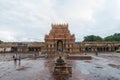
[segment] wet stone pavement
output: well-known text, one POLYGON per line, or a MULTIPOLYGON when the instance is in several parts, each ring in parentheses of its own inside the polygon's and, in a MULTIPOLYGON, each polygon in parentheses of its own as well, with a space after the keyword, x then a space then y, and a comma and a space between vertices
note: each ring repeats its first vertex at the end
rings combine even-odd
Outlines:
MULTIPOLYGON (((94 58, 91 60, 67 60, 68 65, 72 66, 72 77, 67 78, 66 80, 120 80, 120 54, 114 53, 112 53, 108 54, 104 53, 97 56, 90 54, 94 58)), ((52 60, 37 58, 39 59, 34 60, 26 58, 21 60, 21 65, 18 65, 18 63, 15 67, 14 62, 15 61, 5 61, 1 60, 0 63, 0 80, 55 80, 52 74, 53 70, 53 65, 54 61, 51 59, 52 60)), ((59 80, 58 78, 57 80, 59 80)))

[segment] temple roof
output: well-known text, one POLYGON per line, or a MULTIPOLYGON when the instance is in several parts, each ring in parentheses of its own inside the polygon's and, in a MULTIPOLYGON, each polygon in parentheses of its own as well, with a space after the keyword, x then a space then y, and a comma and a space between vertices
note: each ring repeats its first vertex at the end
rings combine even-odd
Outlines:
POLYGON ((45 40, 48 39, 73 39, 74 41, 75 37, 74 34, 71 34, 68 28, 68 24, 52 24, 51 26, 52 28, 49 33, 49 34, 45 36, 45 40))

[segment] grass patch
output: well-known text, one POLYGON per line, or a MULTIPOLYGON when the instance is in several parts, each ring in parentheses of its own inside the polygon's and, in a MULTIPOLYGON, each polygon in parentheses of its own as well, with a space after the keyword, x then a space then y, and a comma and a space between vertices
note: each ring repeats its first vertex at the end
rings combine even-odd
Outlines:
POLYGON ((118 53, 120 53, 120 49, 119 49, 115 51, 118 53))

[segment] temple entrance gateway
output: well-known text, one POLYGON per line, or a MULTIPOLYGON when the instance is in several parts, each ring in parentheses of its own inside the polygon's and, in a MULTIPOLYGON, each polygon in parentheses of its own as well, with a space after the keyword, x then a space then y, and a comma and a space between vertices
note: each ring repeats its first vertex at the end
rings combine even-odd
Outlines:
POLYGON ((45 48, 47 49, 48 53, 49 54, 53 55, 51 54, 55 55, 54 54, 56 55, 58 53, 62 53, 67 54, 65 53, 69 52, 73 53, 73 49, 76 47, 75 42, 75 38, 74 34, 71 34, 68 28, 68 24, 52 24, 51 26, 52 28, 47 36, 46 34, 45 37, 45 46, 46 44, 45 48))
POLYGON ((62 40, 58 40, 57 43, 57 51, 58 53, 62 53, 63 51, 63 44, 62 40))

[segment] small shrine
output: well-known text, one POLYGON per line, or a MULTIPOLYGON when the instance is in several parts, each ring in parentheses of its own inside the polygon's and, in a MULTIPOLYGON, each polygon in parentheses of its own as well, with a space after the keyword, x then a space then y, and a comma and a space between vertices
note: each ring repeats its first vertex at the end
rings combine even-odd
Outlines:
POLYGON ((60 56, 58 57, 60 58, 57 58, 54 64, 54 65, 53 69, 54 67, 53 74, 53 75, 56 80, 60 79, 61 80, 68 80, 66 79, 72 76, 72 67, 67 64, 64 59, 60 56))

